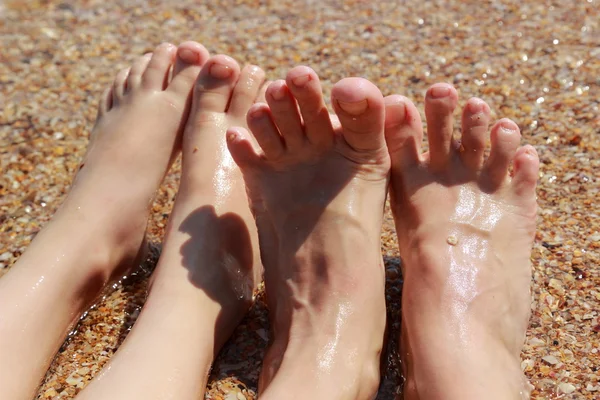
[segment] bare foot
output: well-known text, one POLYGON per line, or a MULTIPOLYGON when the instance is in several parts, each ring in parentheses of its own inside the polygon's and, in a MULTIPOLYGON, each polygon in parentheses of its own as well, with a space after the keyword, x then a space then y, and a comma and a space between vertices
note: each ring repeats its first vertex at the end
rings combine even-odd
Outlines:
POLYGON ((316 72, 306 67, 297 67, 289 72, 286 81, 275 81, 267 90, 267 104, 257 104, 248 112, 248 125, 264 154, 258 155, 253 148, 249 134, 244 129, 229 129, 227 138, 230 151, 243 172, 258 227, 273 334, 263 365, 259 386, 262 399, 369 399, 374 397, 379 384, 379 363, 385 325, 384 272, 380 248, 380 233, 390 162, 384 139, 384 105, 381 93, 372 83, 360 78, 344 79, 333 87, 332 99, 340 124, 332 127, 316 72))
POLYGON ((524 340, 530 312, 530 254, 535 231, 536 209, 535 189, 539 162, 534 147, 525 146, 517 150, 521 136, 515 123, 507 119, 499 120, 491 130, 491 155, 483 162, 489 119, 489 106, 480 99, 471 98, 463 111, 461 144, 453 140, 453 112, 457 104, 457 92, 449 84, 436 84, 428 90, 425 103, 430 151, 421 155, 420 145, 423 135, 419 113, 410 101, 400 96, 386 97, 386 138, 392 161, 391 199, 404 271, 402 353, 405 366, 405 399, 520 399, 527 396, 528 385, 520 369, 519 355, 524 340), (510 178, 509 165, 514 164, 514 176, 510 178))
POLYGON ((192 59, 183 54, 176 58, 176 47, 170 44, 162 44, 152 53, 137 59, 131 67, 118 73, 113 86, 104 95, 85 159, 66 199, 51 221, 38 235, 18 262, 0 282, 0 386, 6 399, 29 399, 71 326, 112 277, 121 276, 123 269, 131 266, 143 244, 149 208, 155 193, 179 147, 179 142, 188 111, 193 83, 209 53, 200 45, 192 59), (173 79, 168 78, 173 67, 173 79))
POLYGON ((262 275, 256 229, 248 204, 241 172, 231 158, 225 142, 225 132, 228 127, 244 125, 247 111, 260 93, 265 74, 259 67, 247 66, 241 71, 234 59, 218 54, 208 60, 200 73, 193 92, 193 101, 183 138, 183 158, 181 184, 169 222, 161 256, 153 276, 148 298, 132 331, 115 356, 88 388, 80 395, 79 399, 203 399, 209 372, 213 359, 251 305, 253 292, 262 275))

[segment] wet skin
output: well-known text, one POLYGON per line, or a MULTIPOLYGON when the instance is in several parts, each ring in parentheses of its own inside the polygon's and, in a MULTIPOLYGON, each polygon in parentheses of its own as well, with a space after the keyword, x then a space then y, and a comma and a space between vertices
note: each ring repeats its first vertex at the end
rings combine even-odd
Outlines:
POLYGON ((384 272, 380 248, 380 233, 390 162, 384 139, 384 103, 380 91, 368 81, 358 78, 344 79, 333 87, 332 100, 339 121, 333 126, 325 104, 317 75, 309 67, 296 67, 289 72, 285 81, 274 82, 267 90, 267 104, 257 104, 248 112, 248 123, 252 136, 244 129, 229 129, 228 144, 233 157, 243 172, 259 233, 261 253, 265 270, 265 283, 273 336, 263 364, 259 385, 261 399, 286 398, 370 399, 374 397, 379 383, 379 362, 385 325, 384 272), (253 136, 263 152, 257 154, 252 143, 253 136))
POLYGON ((404 277, 401 349, 406 379, 404 399, 519 399, 528 397, 528 384, 521 371, 519 355, 524 340, 530 312, 530 254, 535 232, 536 206, 535 190, 539 162, 534 148, 530 146, 519 147, 520 135, 517 125, 508 119, 499 120, 491 129, 491 153, 486 161, 484 157, 490 113, 488 105, 476 98, 469 100, 463 112, 460 144, 453 136, 453 112, 457 103, 457 93, 449 84, 437 84, 428 90, 425 102, 429 151, 422 154, 420 148, 423 135, 419 113, 409 100, 400 96, 386 97, 386 136, 392 160, 391 203, 396 223, 404 277), (514 168, 512 176, 508 173, 511 162, 514 168))
MULTIPOLYGON (((98 377, 77 399, 196 399, 204 397, 208 375, 213 359, 246 312, 252 301, 253 292, 260 279, 262 271, 258 249, 256 228, 246 198, 242 175, 228 153, 225 141, 227 127, 245 125, 246 113, 257 97, 264 99, 264 72, 256 66, 247 66, 240 71, 239 65, 230 57, 219 55, 209 58, 201 69, 193 88, 193 97, 190 114, 183 135, 183 156, 181 184, 168 226, 161 256, 151 282, 148 299, 133 329, 117 353, 98 377)), ((201 47, 192 41, 179 46, 178 54, 183 58, 188 58, 190 52, 202 55, 201 47)))
POLYGON ((100 104, 98 116, 82 166, 63 204, 49 223, 38 235, 14 267, 0 281, 0 386, 4 397, 12 399, 28 399, 32 397, 51 360, 70 328, 110 280, 123 274, 134 264, 143 245, 148 213, 154 194, 178 151, 181 135, 188 111, 191 89, 201 64, 206 60, 207 52, 202 48, 197 59, 190 64, 176 58, 176 46, 164 44, 157 47, 154 52, 137 59, 131 67, 118 73, 113 86, 105 92, 100 104), (173 77, 169 79, 171 68, 173 77))

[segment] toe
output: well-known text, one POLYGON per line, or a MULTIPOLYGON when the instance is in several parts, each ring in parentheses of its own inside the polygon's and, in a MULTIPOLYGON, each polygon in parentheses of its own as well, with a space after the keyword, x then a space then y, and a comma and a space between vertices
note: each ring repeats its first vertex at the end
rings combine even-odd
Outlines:
POLYGON ((228 110, 228 114, 234 117, 242 119, 245 118, 247 111, 255 102, 265 78, 265 74, 263 70, 257 66, 253 65, 247 65, 242 70, 233 92, 228 110))
POLYGON ((151 90, 162 90, 166 88, 168 82, 170 69, 173 63, 177 48, 173 45, 169 43, 163 43, 156 48, 148 65, 142 76, 142 86, 151 90))
POLYGON ((342 126, 343 135, 347 143, 354 149, 358 151, 366 151, 377 150, 385 147, 384 129, 385 111, 383 96, 378 88, 368 80, 361 78, 345 78, 336 84, 332 90, 332 103, 342 126))
POLYGON ((451 85, 444 83, 440 83, 432 86, 427 92, 425 102, 425 111, 427 123, 427 133, 429 141, 429 153, 430 165, 433 170, 438 171, 444 170, 450 159, 451 154, 453 127, 453 112, 457 105, 458 97, 456 90, 451 85))
POLYGON ((534 195, 539 171, 539 160, 538 155, 534 147, 529 144, 518 149, 513 161, 514 169, 514 173, 512 181, 512 186, 515 193, 518 197, 532 196, 534 195))
POLYGON ((274 120, 285 142, 287 148, 293 151, 302 145, 305 141, 305 137, 303 132, 302 123, 296 102, 287 86, 286 81, 279 80, 272 83, 267 90, 266 97, 274 120))
POLYGON ((267 88, 274 82, 270 81, 264 81, 259 90, 258 96, 257 96, 256 100, 257 104, 258 102, 263 103, 267 103, 266 94, 267 88))
POLYGON ((508 176, 508 169, 511 161, 519 144, 521 136, 518 126, 512 121, 505 118, 496 123, 492 129, 491 134, 491 150, 490 155, 485 165, 482 177, 485 185, 493 189, 505 182, 508 176))
POLYGON ((281 156, 285 150, 284 144, 267 105, 263 103, 258 103, 251 107, 247 114, 247 124, 256 140, 262 149, 266 157, 271 160, 275 160, 281 156))
POLYGON ((396 166, 402 167, 420 162, 421 145, 423 136, 422 124, 420 115, 414 104, 410 100, 403 96, 397 95, 394 95, 384 98, 385 108, 385 136, 392 163, 392 169, 396 166))
POLYGON ((244 128, 236 127, 232 127, 227 130, 226 138, 228 149, 233 159, 243 172, 249 167, 256 164, 260 161, 260 158, 255 151, 250 139, 250 134, 244 128))
POLYGON ((118 104, 122 100, 125 93, 127 80, 130 71, 129 67, 118 72, 116 76, 113 84, 112 93, 112 105, 118 104))
POLYGON ((483 100, 476 98, 471 98, 463 110, 462 119, 461 153, 461 158, 465 166, 468 168, 477 170, 481 168, 483 161, 489 123, 490 117, 490 108, 483 100))
POLYGON ((176 54, 175 64, 173 68, 173 77, 166 90, 173 93, 177 96, 187 98, 191 93, 191 91, 203 65, 205 64, 209 57, 209 53, 204 46, 196 42, 190 41, 182 43, 178 46, 176 54))
POLYGON ((221 113, 225 112, 230 101, 233 90, 240 73, 240 68, 236 61, 230 57, 225 55, 217 55, 210 58, 203 66, 194 89, 194 96, 192 108, 196 114, 200 116, 207 112, 212 113, 214 112, 221 113))
POLYGON ((97 118, 100 118, 111 109, 112 105, 112 88, 106 88, 102 94, 99 104, 98 109, 97 118))
POLYGON ((127 81, 127 92, 130 92, 140 86, 142 80, 142 76, 148 65, 152 56, 152 53, 148 53, 143 56, 138 58, 133 64, 130 71, 127 81))
POLYGON ((297 101, 304 124, 304 132, 309 142, 318 147, 329 147, 333 142, 333 132, 328 111, 323 97, 321 85, 318 76, 311 68, 304 66, 294 68, 288 72, 286 79, 286 83, 290 91, 297 101))

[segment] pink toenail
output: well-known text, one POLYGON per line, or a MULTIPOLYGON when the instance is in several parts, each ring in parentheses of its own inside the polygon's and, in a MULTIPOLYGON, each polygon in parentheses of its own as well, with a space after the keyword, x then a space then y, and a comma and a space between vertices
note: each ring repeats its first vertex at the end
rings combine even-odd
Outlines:
POLYGON ((265 109, 261 108, 257 108, 255 109, 250 111, 249 114, 251 118, 260 118, 264 116, 266 114, 265 109))
POLYGON ((181 59, 186 63, 191 64, 195 64, 199 62, 199 54, 189 49, 180 49, 178 54, 180 58, 181 59))
POLYGON ((282 85, 271 91, 271 95, 273 99, 279 101, 283 99, 286 95, 287 89, 285 85, 282 85))
POLYGON ((292 79, 293 83, 298 87, 302 87, 304 86, 312 79, 310 75, 308 73, 307 75, 303 75, 292 79))
POLYGON ((476 100, 469 102, 468 107, 470 112, 473 114, 479 113, 483 111, 484 103, 483 101, 479 100, 476 100))
POLYGON ((446 86, 435 86, 431 88, 430 93, 431 97, 436 98, 442 98, 450 95, 450 88, 446 86))
POLYGON ((386 116, 385 125, 389 128, 397 126, 403 124, 406 119, 406 105, 401 101, 400 101, 389 104, 386 105, 386 116))
POLYGON ((354 115, 358 115, 363 113, 367 110, 368 106, 368 100, 366 99, 360 101, 354 102, 344 102, 336 99, 337 103, 341 109, 350 114, 354 115))
POLYGON ((217 63, 216 63, 212 65, 211 64, 209 71, 212 76, 219 79, 225 79, 230 77, 233 73, 233 69, 229 66, 217 63))

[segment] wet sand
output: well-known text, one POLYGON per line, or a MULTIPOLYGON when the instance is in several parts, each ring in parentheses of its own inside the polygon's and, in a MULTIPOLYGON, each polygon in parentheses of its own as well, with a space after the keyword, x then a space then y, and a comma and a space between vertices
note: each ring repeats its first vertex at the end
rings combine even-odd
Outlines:
MULTIPOLYGON (((421 110, 426 88, 434 82, 447 81, 458 87, 461 107, 470 96, 480 96, 490 104, 494 118, 510 117, 520 125, 525 140, 535 146, 541 157, 539 188, 539 226, 533 253, 533 313, 521 364, 534 387, 533 399, 598 399, 600 395, 600 205, 600 112, 600 0, 574 0, 566 2, 512 1, 344 1, 262 1, 239 0, 209 1, 181 0, 177 2, 136 0, 20 1, 0 0, 0 167, 0 278, 10 267, 61 202, 85 148, 101 90, 112 81, 115 72, 162 41, 180 42, 189 39, 201 42, 213 53, 222 52, 263 67, 271 80, 283 77, 289 67, 305 63, 319 72, 327 92, 343 76, 364 76, 379 86, 385 95, 397 93, 409 96, 421 110)), ((177 187, 178 166, 170 174, 154 205, 150 231, 155 250, 139 271, 110 290, 86 316, 56 358, 39 392, 39 399, 72 399, 112 356, 134 322, 143 303, 148 275, 154 266, 177 187)), ((208 399, 255 399, 257 377, 268 336, 267 313, 260 299, 224 349, 214 366, 208 399)), ((392 329, 397 330, 402 284, 392 219, 387 213, 382 251, 386 260, 388 283, 387 295, 392 329)), ((390 365, 378 399, 392 399, 401 386, 396 355, 389 351, 384 364, 390 365)))

